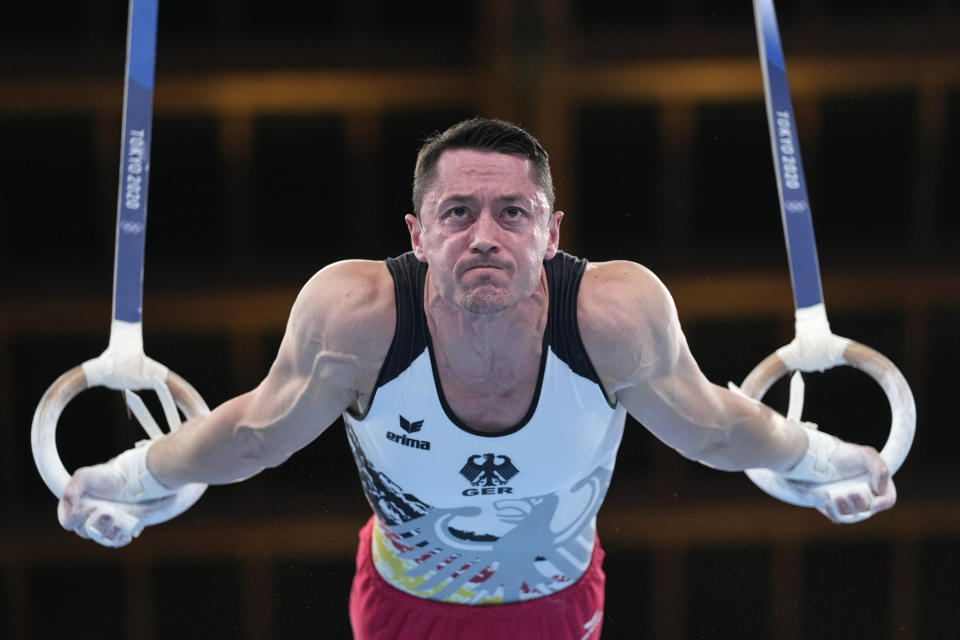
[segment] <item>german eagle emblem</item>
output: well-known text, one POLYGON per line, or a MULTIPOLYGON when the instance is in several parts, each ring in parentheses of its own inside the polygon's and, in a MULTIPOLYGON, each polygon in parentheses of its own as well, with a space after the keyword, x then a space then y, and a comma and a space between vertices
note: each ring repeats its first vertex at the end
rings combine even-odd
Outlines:
POLYGON ((492 486, 505 485, 512 478, 518 474, 519 470, 513 464, 508 456, 489 453, 469 456, 467 461, 459 473, 465 477, 474 486, 492 486))

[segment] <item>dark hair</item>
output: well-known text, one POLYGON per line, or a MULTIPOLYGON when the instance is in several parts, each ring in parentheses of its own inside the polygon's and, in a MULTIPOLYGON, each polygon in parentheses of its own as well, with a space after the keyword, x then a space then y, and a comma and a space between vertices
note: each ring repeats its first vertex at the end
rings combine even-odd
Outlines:
POLYGON ((415 215, 419 216, 424 196, 432 181, 435 168, 443 152, 452 149, 467 149, 522 156, 530 160, 534 167, 536 184, 546 194, 551 210, 554 202, 554 191, 547 153, 535 137, 516 125, 499 120, 476 117, 456 124, 441 133, 437 133, 425 140, 418 153, 413 182, 412 198, 415 215))

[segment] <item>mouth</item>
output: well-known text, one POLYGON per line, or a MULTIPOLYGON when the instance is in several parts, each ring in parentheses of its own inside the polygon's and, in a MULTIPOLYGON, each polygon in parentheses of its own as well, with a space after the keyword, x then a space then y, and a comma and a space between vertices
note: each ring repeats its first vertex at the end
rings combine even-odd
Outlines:
POLYGON ((468 266, 462 270, 462 275, 471 272, 478 272, 483 273, 495 271, 502 271, 506 270, 504 265, 489 263, 484 263, 480 264, 476 264, 468 266))
POLYGON ((485 284, 491 284, 499 282, 505 278, 506 271, 499 267, 484 265, 477 265, 467 269, 462 273, 460 277, 465 284, 470 283, 474 285, 485 284))

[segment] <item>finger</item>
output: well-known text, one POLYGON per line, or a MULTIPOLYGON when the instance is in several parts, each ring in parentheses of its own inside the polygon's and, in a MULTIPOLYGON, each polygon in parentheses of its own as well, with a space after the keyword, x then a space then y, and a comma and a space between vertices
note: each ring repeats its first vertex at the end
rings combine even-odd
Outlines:
POLYGON ((877 496, 865 493, 870 489, 864 486, 864 491, 848 493, 843 496, 836 496, 826 501, 818 510, 832 521, 841 524, 847 524, 861 521, 879 512, 891 508, 896 502, 896 488, 891 480, 887 493, 881 496, 877 496), (857 511, 849 511, 848 506, 856 507, 857 511))
POLYGON ((889 509, 895 505, 897 497, 897 491, 894 483, 891 478, 889 483, 887 492, 880 496, 873 496, 871 503, 871 509, 874 513, 889 509))
POLYGON ((884 461, 874 449, 867 447, 868 453, 866 457, 867 463, 867 468, 870 478, 870 487, 874 494, 879 496, 883 495, 887 492, 890 480, 890 475, 888 467, 884 461))
POLYGON ((69 508, 77 505, 86 488, 86 482, 89 472, 87 467, 81 467, 75 471, 65 486, 61 499, 69 508))
POLYGON ((845 524, 851 522, 851 517, 856 514, 850 507, 846 500, 836 499, 828 503, 826 510, 821 512, 829 518, 834 524, 845 524))
POLYGON ((127 545, 132 541, 133 537, 130 535, 119 526, 113 525, 107 532, 107 537, 110 541, 112 547, 121 547, 127 545))
POLYGON ((71 530, 74 528, 74 518, 75 510, 74 506, 61 499, 58 503, 57 508, 57 514, 59 523, 64 529, 71 530))
POLYGON ((107 538, 115 541, 119 539, 124 532, 117 522, 107 516, 103 516, 102 518, 108 518, 103 527, 104 532, 107 538))
POLYGON ((118 480, 116 472, 106 465, 98 465, 94 467, 80 467, 73 475, 66 484, 58 506, 58 519, 64 528, 70 530, 76 530, 81 527, 96 505, 87 499, 90 496, 101 496, 110 497, 116 490, 118 480))
POLYGON ((872 501, 870 496, 860 492, 855 492, 849 496, 849 501, 856 512, 861 512, 870 511, 872 501))
POLYGON ((89 539, 89 535, 85 531, 83 526, 85 521, 81 521, 80 523, 75 526, 71 527, 65 527, 65 529, 74 533, 78 536, 84 539, 89 539))
POLYGON ((113 523, 108 515, 98 508, 93 510, 84 522, 83 530, 89 538, 100 544, 107 546, 111 546, 106 538, 105 529, 113 523))
POLYGON ((104 546, 113 547, 123 546, 129 543, 132 538, 115 516, 123 515, 121 511, 114 515, 110 507, 101 505, 88 517, 83 529, 89 538, 104 546))
POLYGON ((86 520, 95 507, 83 498, 79 498, 72 504, 68 503, 62 499, 58 504, 57 510, 59 522, 64 529, 75 531, 79 528, 82 528, 86 520))
POLYGON ((103 546, 113 548, 123 546, 124 542, 122 539, 114 539, 106 534, 102 534, 92 530, 90 537, 91 540, 103 546))

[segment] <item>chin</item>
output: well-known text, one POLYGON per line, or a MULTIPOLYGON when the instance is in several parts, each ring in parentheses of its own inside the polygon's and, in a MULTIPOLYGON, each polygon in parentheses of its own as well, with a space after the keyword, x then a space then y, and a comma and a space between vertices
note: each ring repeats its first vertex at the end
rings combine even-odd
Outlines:
POLYGON ((482 288, 479 290, 472 290, 467 292, 463 297, 460 305, 464 310, 477 315, 494 315, 503 311, 510 306, 510 301, 506 293, 500 290, 485 290, 482 288))

